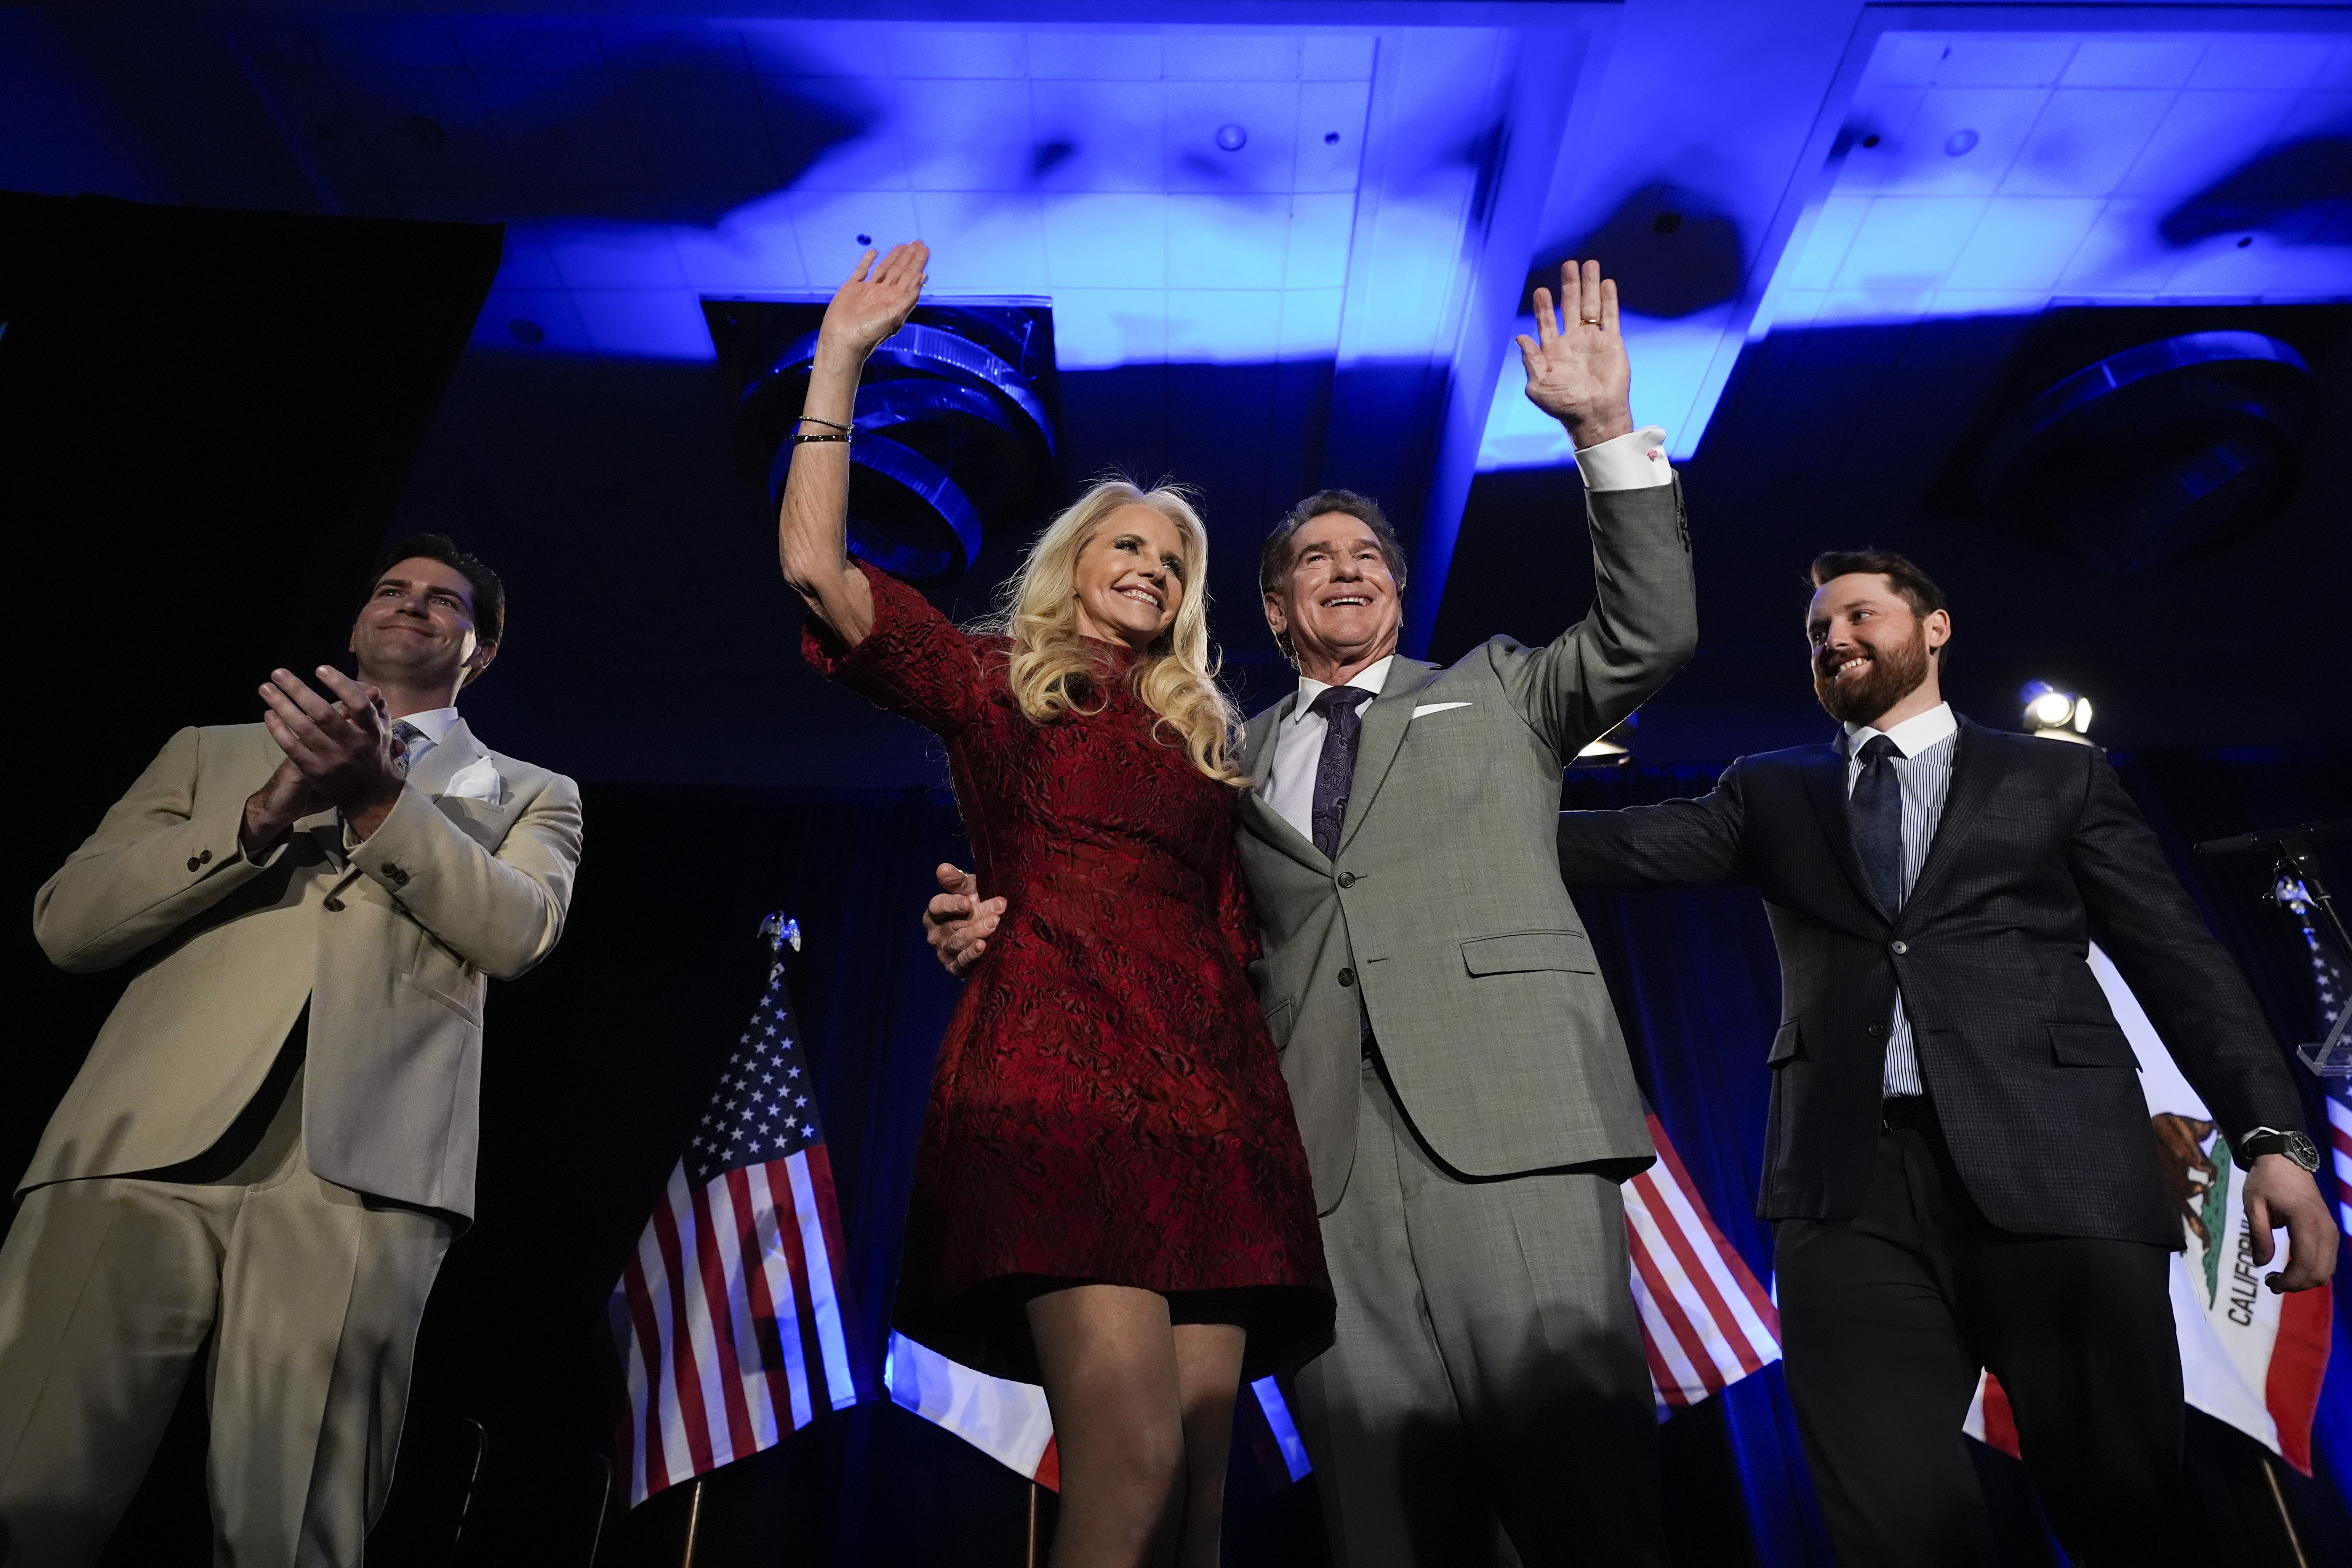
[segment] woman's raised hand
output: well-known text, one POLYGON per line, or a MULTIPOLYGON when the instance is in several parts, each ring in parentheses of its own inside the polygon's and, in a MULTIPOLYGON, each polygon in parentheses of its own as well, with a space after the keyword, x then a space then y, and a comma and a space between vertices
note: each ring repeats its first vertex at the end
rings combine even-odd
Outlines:
POLYGON ((861 359, 903 325, 919 300, 929 253, 927 245, 916 240, 896 246, 877 263, 875 250, 866 250, 852 276, 838 289, 823 320, 820 342, 854 352, 861 359))

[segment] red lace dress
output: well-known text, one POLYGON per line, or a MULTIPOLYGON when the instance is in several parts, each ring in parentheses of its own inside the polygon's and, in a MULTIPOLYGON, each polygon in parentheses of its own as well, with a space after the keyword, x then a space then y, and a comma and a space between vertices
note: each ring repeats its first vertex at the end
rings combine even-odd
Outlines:
POLYGON ((1333 1309, 1305 1156, 1284 1080, 1244 967, 1258 955, 1256 927, 1234 843, 1236 793, 1201 775, 1180 746, 1152 733, 1155 717, 1124 679, 1132 654, 1107 643, 1093 712, 1034 724, 1007 690, 1004 642, 965 635, 907 585, 868 567, 877 616, 871 635, 849 650, 812 617, 803 652, 819 670, 943 737, 982 893, 1009 899, 1007 916, 970 979, 940 1050, 918 1156, 896 1311, 898 1329, 951 1358, 998 1375, 1037 1381, 1024 1304, 1040 1290, 1081 1280, 1138 1286, 1168 1294, 1175 1321, 1246 1322, 1250 1376, 1303 1361, 1329 1343, 1333 1309))

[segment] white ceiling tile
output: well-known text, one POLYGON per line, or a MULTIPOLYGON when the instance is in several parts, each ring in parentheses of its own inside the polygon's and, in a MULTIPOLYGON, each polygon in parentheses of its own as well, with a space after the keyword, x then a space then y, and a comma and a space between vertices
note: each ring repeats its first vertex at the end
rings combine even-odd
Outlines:
POLYGON ((2293 276, 2299 279, 2304 272, 2296 248, 2280 245, 2266 234, 2252 235, 2252 244, 2241 247, 2233 236, 2219 236, 2183 249, 2164 285, 2162 292, 2176 296, 2232 299, 2264 295, 2293 276))
POLYGON ((1775 280, 1777 286, 1792 289, 1819 290, 1832 285, 1858 230, 1870 211, 1871 198, 1867 195, 1847 194, 1842 187, 1822 205, 1799 252, 1783 261, 1775 280))
POLYGON ((1298 87, 1287 83, 1181 81, 1169 83, 1165 128, 1169 190, 1201 193, 1287 192, 1295 187, 1299 97, 1298 87), (1218 144, 1218 132, 1226 126, 1239 126, 1247 136, 1243 147, 1232 151, 1218 144))
POLYGON ((2283 144, 2321 135, 2341 138, 2352 137, 2352 88, 2337 89, 2316 89, 2305 91, 2273 129, 2271 135, 2273 144, 2283 144))
POLYGON ((1357 205, 1354 195, 1302 194, 1292 198, 1288 244, 1283 281, 1286 288, 1304 290, 1344 286, 1357 205))
POLYGON ((2171 91, 2067 87, 2053 92, 1999 187, 2003 195, 2104 195, 2113 191, 2138 157, 2171 104, 2171 91))
POLYGON ((2177 96, 2137 161, 2116 187, 2125 195, 2188 195, 2237 167, 2265 144, 2291 105, 2291 95, 2269 91, 2221 90, 2184 90, 2177 96))
POLYGON ((2032 198, 2000 197, 1989 203, 1945 279, 1946 289, 2040 290, 2047 294, 2105 205, 2096 198, 2032 198))
POLYGON ((1866 193, 1885 188, 1900 178, 1906 167, 1906 137, 1927 95, 1926 87, 1889 86, 1867 88, 1858 94, 1845 119, 1845 153, 1835 180, 1838 190, 1866 193))
POLYGON ((1162 288, 1166 278, 1166 203, 1159 197, 1142 195, 1101 194, 1049 196, 1043 199, 1047 282, 1056 291, 1065 288, 1162 288))
POLYGON ((1031 79, 1042 80, 1130 81, 1158 80, 1162 74, 1161 38, 1151 33, 1097 30, 1078 32, 1032 32, 1026 35, 1027 71, 1031 79))
POLYGON ((556 270, 570 289, 684 288, 685 283, 667 226, 573 223, 546 226, 544 231, 556 270))
POLYGON ((699 75, 743 72, 752 68, 740 30, 730 22, 698 19, 613 20, 601 24, 603 44, 611 69, 626 74, 654 73, 699 75))
POLYGON ((1053 292, 1057 363, 1064 371, 1162 362, 1167 353, 1167 306, 1164 289, 1057 288, 1053 292))
POLYGON ((562 288, 567 286, 536 220, 510 216, 506 220, 496 284, 502 288, 562 288))
POLYGON ((2328 37, 2284 33, 2252 32, 2213 36, 2187 85, 2191 88, 2263 89, 2275 92, 2298 90, 2312 84, 2337 40, 2328 37))
POLYGON ((1048 80, 1031 83, 1032 163, 1036 184, 1047 191, 1158 191, 1165 188, 1165 89, 1159 81, 1104 81, 1048 80))
POLYGON ((931 79, 905 80, 898 84, 898 132, 907 156, 909 180, 918 188, 939 190, 1024 190, 1033 184, 1035 145, 1030 117, 1029 84, 1024 79, 931 79))
POLYGON ((1167 34, 1164 42, 1164 68, 1171 80, 1239 81, 1297 80, 1301 72, 1301 38, 1295 35, 1264 31, 1242 33, 1205 33, 1182 28, 1167 34))
POLYGON ((1936 316, 2010 315, 2037 313, 2047 306, 2050 293, 2047 289, 1977 289, 1947 288, 1937 292, 1929 308, 1936 316))
POLYGON ((910 182, 896 95, 887 82, 764 75, 756 79, 765 143, 775 152, 779 169, 795 188, 835 190, 900 189, 910 182))
POLYGON ((916 192, 913 197, 920 234, 932 247, 929 273, 933 292, 1038 294, 1047 292, 1042 202, 1036 195, 1023 193, 916 192))
POLYGON ((1277 289, 1283 286, 1290 225, 1290 198, 1281 195, 1205 196, 1174 195, 1166 198, 1168 261, 1167 282, 1171 289, 1277 289))
POLYGON ((2352 38, 2337 42, 2320 63, 2311 84, 2315 89, 2352 89, 2352 38))
POLYGON ((2082 40, 2061 79, 2062 87, 2162 89, 2186 85, 2204 52, 2206 40, 2200 36, 2165 37, 2094 37, 2082 40))
POLYGON ((722 222, 709 229, 683 226, 674 230, 674 242, 680 270, 688 288, 698 293, 755 293, 801 290, 837 285, 841 278, 813 279, 803 261, 787 204, 780 198, 772 197, 733 209, 722 222))
POLYGON ((477 317, 471 341, 479 347, 502 351, 590 353, 594 348, 568 289, 511 289, 502 285, 492 288, 477 317), (540 335, 540 342, 529 342, 534 328, 540 335))
POLYGON ((1836 275, 1834 288, 1841 290, 1861 289, 1875 293, 1931 291, 1941 283, 1971 235, 1987 205, 1983 198, 1955 196, 1881 196, 1874 199, 1836 275))
POLYGON ((2074 51, 2075 39, 2065 36, 1963 34, 1948 38, 1945 50, 1934 66, 1930 80, 1937 86, 2023 88, 2048 87, 2057 82, 2074 51))
POLYGON ((1907 194, 1982 194, 1995 189, 2024 142, 2049 94, 2041 89, 1931 88, 1905 133, 1875 152, 1892 151, 1895 167, 1885 175, 1880 190, 1907 194))
POLYGON ((1192 290, 1172 288, 1167 292, 1168 358, 1172 362, 1209 361, 1233 363, 1277 359, 1281 339, 1282 295, 1277 289, 1232 289, 1192 290))
POLYGON ((846 278, 866 247, 887 252, 892 246, 922 237, 914 202, 910 193, 891 190, 863 192, 804 192, 796 190, 784 193, 783 198, 800 244, 801 254, 811 277, 819 281, 846 278))
POLYGON ((1337 353, 1345 294, 1344 288, 1301 288, 1294 286, 1284 289, 1278 357, 1285 359, 1329 358, 1337 353))
POLYGON ((1355 191, 1360 182, 1370 89, 1369 81, 1306 82, 1300 88, 1294 188, 1300 191, 1355 191))
POLYGON ((903 80, 924 79, 1024 79, 1028 70, 1027 37, 1019 29, 961 30, 919 26, 895 28, 889 36, 888 55, 890 73, 903 80))
POLYGON ((709 360, 715 356, 697 297, 683 289, 575 289, 572 299, 592 343, 599 353, 625 358, 709 360))
POLYGON ((1942 35, 1925 35, 1909 32, 1887 32, 1877 40, 1865 72, 1865 87, 1925 87, 1930 84, 1948 48, 1949 38, 1942 35))
POLYGON ((651 184, 633 125, 602 72, 561 77, 541 73, 480 73, 474 78, 485 100, 503 106, 494 119, 494 129, 517 175, 529 189, 607 185, 639 187, 651 184))
POLYGON ((1300 76, 1306 81, 1370 81, 1373 75, 1377 42, 1371 36, 1316 32, 1306 33, 1301 39, 1300 76))
POLYGON ((2120 197, 2108 200, 2062 273, 2053 292, 2063 296, 2094 298, 2105 296, 2144 297, 2156 291, 2176 265, 2174 254, 2162 240, 2158 227, 2172 203, 2163 198, 2120 197))

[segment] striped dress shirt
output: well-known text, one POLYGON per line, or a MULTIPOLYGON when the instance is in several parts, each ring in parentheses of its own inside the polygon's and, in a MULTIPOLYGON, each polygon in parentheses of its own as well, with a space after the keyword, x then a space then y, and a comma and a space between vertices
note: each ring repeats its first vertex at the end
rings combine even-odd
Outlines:
MULTIPOLYGON (((1935 836, 1948 792, 1958 731, 1957 720, 1947 703, 1885 730, 1850 724, 1846 727, 1847 785, 1849 800, 1864 765, 1858 753, 1873 736, 1884 733, 1896 750, 1892 759, 1901 799, 1901 890, 1906 901, 1919 875, 1935 836)), ((1916 1096, 1926 1092, 1916 1057, 1914 1034, 1898 985, 1888 1026, 1883 1072, 1884 1096, 1916 1096)))

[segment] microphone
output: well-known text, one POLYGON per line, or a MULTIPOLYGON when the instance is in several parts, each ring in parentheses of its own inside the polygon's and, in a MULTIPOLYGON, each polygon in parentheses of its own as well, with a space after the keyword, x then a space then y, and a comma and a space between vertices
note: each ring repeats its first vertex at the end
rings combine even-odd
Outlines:
POLYGON ((2305 824, 2291 827, 2234 836, 2194 844, 2193 852, 2200 858, 2210 858, 2257 850, 2277 850, 2290 840, 2300 839, 2305 844, 2352 831, 2352 819, 2338 819, 2331 822, 2305 824))

